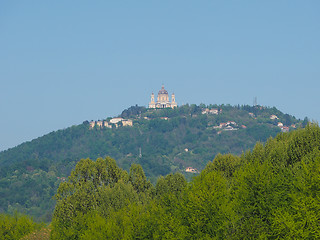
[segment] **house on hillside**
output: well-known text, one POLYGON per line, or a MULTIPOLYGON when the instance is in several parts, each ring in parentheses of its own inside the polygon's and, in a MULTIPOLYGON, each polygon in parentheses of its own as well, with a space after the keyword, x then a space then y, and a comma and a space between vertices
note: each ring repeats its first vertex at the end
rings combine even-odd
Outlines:
POLYGON ((103 121, 97 121, 96 125, 100 128, 102 128, 103 124, 103 121))
POLYGON ((220 123, 219 127, 222 128, 222 127, 226 127, 227 125, 227 123, 220 123))
POLYGON ((218 109, 209 109, 207 108, 202 110, 202 114, 211 114, 218 115, 219 113, 218 109))
POLYGON ((95 126, 95 121, 92 121, 88 124, 90 124, 90 129, 93 129, 95 126))
POLYGON ((271 115, 270 118, 272 120, 279 119, 276 115, 271 115))
POLYGON ((100 128, 106 127, 107 128, 112 128, 114 125, 117 129, 119 127, 119 123, 122 123, 122 126, 133 126, 133 123, 131 119, 125 119, 117 117, 118 118, 113 118, 108 122, 109 121, 104 121, 100 120, 95 122, 96 121, 91 121, 90 124, 90 129, 92 129, 96 126, 98 126, 100 128))
POLYGON ((231 125, 237 126, 237 123, 233 121, 229 121, 226 123, 228 126, 231 125))
POLYGON ((225 127, 229 125, 226 123, 220 123, 219 126, 215 126, 212 128, 216 129, 220 129, 225 127))
POLYGON ((208 114, 209 113, 209 109, 207 108, 202 110, 202 114, 208 114))
POLYGON ((212 109, 210 110, 209 111, 210 114, 218 115, 219 113, 218 109, 212 109))
POLYGON ((282 128, 281 126, 281 131, 284 132, 289 132, 289 127, 283 126, 282 128))
POLYGON ((123 120, 125 119, 121 118, 112 118, 110 121, 110 123, 114 124, 118 124, 117 123, 122 121, 123 120))
POLYGON ((191 167, 187 167, 185 170, 185 172, 196 173, 200 172, 196 169, 191 167))
POLYGON ((284 126, 282 122, 278 122, 277 126, 279 127, 283 127, 284 126))
POLYGON ((238 130, 238 129, 233 127, 229 125, 227 127, 222 130, 227 131, 231 131, 238 130))
POLYGON ((122 120, 123 127, 124 126, 133 126, 133 124, 132 120, 128 119, 126 119, 122 120))
POLYGON ((104 127, 108 128, 112 128, 112 126, 106 121, 104 121, 104 127))

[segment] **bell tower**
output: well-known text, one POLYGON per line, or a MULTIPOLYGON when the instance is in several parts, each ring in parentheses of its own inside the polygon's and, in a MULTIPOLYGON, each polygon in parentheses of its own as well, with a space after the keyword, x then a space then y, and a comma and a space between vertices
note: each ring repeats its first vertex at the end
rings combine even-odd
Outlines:
POLYGON ((177 103, 175 101, 175 95, 176 94, 172 93, 171 100, 172 100, 171 104, 171 108, 177 107, 177 103))
POLYGON ((154 97, 154 93, 152 93, 151 96, 151 100, 149 104, 149 108, 155 108, 156 107, 155 104, 154 97))

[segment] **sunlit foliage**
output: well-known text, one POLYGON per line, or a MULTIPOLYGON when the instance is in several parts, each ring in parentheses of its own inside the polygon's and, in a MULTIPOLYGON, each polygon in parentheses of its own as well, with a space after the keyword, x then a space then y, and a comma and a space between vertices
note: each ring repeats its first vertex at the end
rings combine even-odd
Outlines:
POLYGON ((257 143, 253 149, 239 156, 228 154, 218 156, 197 176, 188 184, 182 174, 177 173, 158 178, 155 187, 148 181, 141 166, 136 164, 132 165, 129 173, 119 168, 112 158, 94 160, 84 159, 79 162, 67 181, 61 184, 56 195, 57 203, 53 220, 52 239, 316 239, 320 238, 320 127, 315 124, 309 124, 305 128, 289 133, 282 133, 273 139, 269 139, 265 144, 257 143))

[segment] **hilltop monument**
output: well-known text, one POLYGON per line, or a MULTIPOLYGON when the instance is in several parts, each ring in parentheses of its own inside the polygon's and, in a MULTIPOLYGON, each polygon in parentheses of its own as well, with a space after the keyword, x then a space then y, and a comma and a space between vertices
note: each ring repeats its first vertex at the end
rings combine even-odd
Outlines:
POLYGON ((149 108, 173 108, 177 107, 177 103, 175 101, 175 97, 174 92, 171 96, 171 101, 170 103, 168 91, 164 89, 164 85, 162 85, 162 87, 160 91, 158 93, 157 100, 155 103, 155 97, 153 92, 151 95, 151 100, 149 104, 149 108))

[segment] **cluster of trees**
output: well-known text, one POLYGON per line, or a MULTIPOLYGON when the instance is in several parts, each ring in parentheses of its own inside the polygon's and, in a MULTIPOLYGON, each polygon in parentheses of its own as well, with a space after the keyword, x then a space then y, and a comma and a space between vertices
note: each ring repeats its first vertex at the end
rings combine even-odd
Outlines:
POLYGON ((44 224, 37 223, 35 222, 29 217, 25 215, 14 213, 13 215, 5 214, 0 214, 0 239, 13 240, 21 239, 23 237, 32 232, 36 230, 38 230, 44 226, 44 224))
POLYGON ((18 169, 10 176, 0 179, 0 207, 1 205, 0 212, 6 212, 13 215, 15 211, 23 212, 29 215, 40 216, 36 219, 50 223, 55 202, 52 198, 62 179, 57 179, 57 177, 53 171, 46 172, 42 170, 36 169, 37 170, 32 170, 21 173, 18 169), (8 207, 6 209, 2 206, 8 207))
POLYGON ((265 108, 246 106, 214 105, 193 105, 184 105, 175 109, 157 109, 149 110, 143 107, 134 106, 122 112, 121 117, 133 119, 133 127, 121 127, 116 129, 102 128, 89 129, 89 122, 50 133, 16 147, 0 153, 0 212, 13 212, 17 209, 46 222, 50 221, 54 203, 51 199, 61 181, 61 177, 68 177, 80 159, 85 158, 95 159, 108 156, 117 159, 117 164, 128 172, 133 163, 140 164, 143 168, 147 177, 154 185, 160 175, 164 176, 170 173, 183 172, 186 167, 193 167, 201 170, 219 153, 231 153, 239 155, 244 151, 253 147, 257 140, 264 142, 271 136, 275 137, 280 130, 270 119, 270 114, 276 114, 284 122, 286 118, 297 125, 302 122, 293 117, 282 113, 275 108, 265 108), (239 131, 224 131, 219 135, 218 130, 212 127, 228 121, 235 121, 238 125, 239 131), (222 110, 218 115, 202 114, 202 110, 207 107, 222 110), (250 116, 248 112, 254 112, 256 119, 250 116), (246 129, 240 127, 243 123, 246 129), (163 119, 165 116, 168 120, 163 119))
POLYGON ((61 184, 55 197, 57 202, 52 223, 51 239, 192 239, 320 239, 320 129, 318 125, 310 124, 306 128, 288 133, 282 133, 264 143, 257 143, 252 151, 248 151, 239 156, 229 154, 216 156, 214 160, 208 164, 200 174, 188 183, 182 174, 177 173, 158 178, 155 186, 148 181, 140 165, 133 164, 128 172, 119 168, 114 160, 110 158, 96 160, 84 159, 79 162, 67 181, 61 184))

